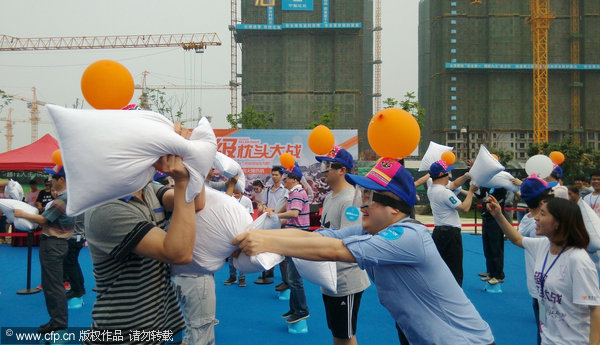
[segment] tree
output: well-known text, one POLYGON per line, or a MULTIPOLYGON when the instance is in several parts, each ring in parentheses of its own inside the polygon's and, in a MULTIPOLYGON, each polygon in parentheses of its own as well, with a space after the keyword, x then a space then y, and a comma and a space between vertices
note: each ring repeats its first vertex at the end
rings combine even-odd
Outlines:
POLYGON ((226 118, 231 127, 235 129, 239 128, 252 129, 265 129, 272 128, 275 120, 275 112, 267 113, 256 112, 253 105, 248 107, 238 114, 228 114, 226 118))
POLYGON ((394 98, 387 98, 382 102, 385 104, 385 108, 399 107, 405 110, 415 117, 420 128, 423 129, 425 114, 425 110, 419 103, 416 99, 414 92, 407 92, 404 96, 404 100, 400 101, 400 102, 394 98))
POLYGON ((143 109, 152 110, 157 112, 168 118, 173 122, 180 121, 183 114, 182 110, 185 104, 174 96, 166 98, 166 94, 163 90, 148 88, 150 89, 145 89, 140 98, 140 107, 143 109), (176 107, 176 111, 172 110, 176 107))
POLYGON ((312 129, 316 127, 321 124, 331 129, 335 129, 338 125, 339 107, 335 106, 333 111, 328 111, 326 107, 324 107, 320 110, 315 110, 311 113, 317 117, 319 121, 314 121, 308 124, 306 128, 308 129, 312 129))
POLYGON ((589 173, 594 170, 600 169, 600 152, 594 150, 590 147, 585 147, 573 143, 572 137, 568 136, 558 143, 552 143, 534 144, 529 147, 528 154, 530 157, 537 154, 542 154, 547 155, 553 151, 558 151, 564 154, 565 160, 561 165, 563 172, 563 177, 566 183, 570 183, 575 175, 582 175, 589 176, 589 173))
POLYGON ((0 90, 0 112, 2 111, 4 107, 8 106, 12 101, 13 100, 12 97, 11 97, 2 90, 0 90))
POLYGON ((514 155, 513 151, 508 150, 504 150, 500 148, 489 148, 489 152, 497 155, 501 164, 505 166, 510 161, 514 159, 514 155))

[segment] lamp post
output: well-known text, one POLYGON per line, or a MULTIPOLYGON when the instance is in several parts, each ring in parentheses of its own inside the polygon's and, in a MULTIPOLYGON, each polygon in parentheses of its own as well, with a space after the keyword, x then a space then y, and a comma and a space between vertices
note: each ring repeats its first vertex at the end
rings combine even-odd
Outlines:
POLYGON ((470 140, 469 129, 469 125, 467 125, 465 129, 465 127, 461 128, 461 133, 465 134, 467 138, 466 142, 467 146, 467 159, 471 159, 470 154, 470 140))

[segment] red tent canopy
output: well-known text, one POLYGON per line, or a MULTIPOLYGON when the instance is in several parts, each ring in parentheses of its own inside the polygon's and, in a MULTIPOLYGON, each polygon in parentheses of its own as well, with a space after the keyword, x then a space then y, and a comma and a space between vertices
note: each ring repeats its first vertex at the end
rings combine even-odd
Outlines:
POLYGON ((0 154, 0 170, 7 171, 18 171, 23 170, 36 171, 40 171, 44 168, 50 168, 55 166, 51 159, 52 153, 59 148, 58 142, 49 134, 47 134, 32 144, 0 154))

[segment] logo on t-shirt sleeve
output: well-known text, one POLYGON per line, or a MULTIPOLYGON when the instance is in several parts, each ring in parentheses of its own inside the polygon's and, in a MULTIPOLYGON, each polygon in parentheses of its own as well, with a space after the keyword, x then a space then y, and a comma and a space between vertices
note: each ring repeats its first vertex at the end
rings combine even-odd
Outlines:
POLYGON ((457 203, 457 199, 453 196, 449 198, 449 200, 452 204, 456 204, 457 203))
POLYGON ((388 240, 394 240, 398 239, 403 235, 404 229, 401 227, 393 227, 395 228, 390 228, 385 230, 378 233, 378 235, 388 240))

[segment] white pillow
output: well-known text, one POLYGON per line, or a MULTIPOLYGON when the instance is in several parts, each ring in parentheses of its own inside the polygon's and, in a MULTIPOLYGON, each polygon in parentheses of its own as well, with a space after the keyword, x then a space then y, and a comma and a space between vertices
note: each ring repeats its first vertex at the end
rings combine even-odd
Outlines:
POLYGON ((600 270, 600 219, 592 208, 591 208, 581 197, 577 203, 581 211, 584 223, 590 239, 590 241, 587 249, 598 270, 600 270))
POLYGON ((337 275, 336 262, 330 261, 314 261, 297 258, 292 258, 297 270, 301 277, 333 293, 337 293, 337 275))
POLYGON ((529 175, 536 174, 539 178, 543 179, 549 176, 552 172, 554 165, 552 161, 549 157, 544 155, 539 154, 531 157, 526 161, 525 168, 527 174, 529 175))
POLYGON ((515 185, 511 180, 514 178, 511 174, 505 171, 502 171, 492 177, 489 181, 481 187, 496 188, 503 188, 512 192, 515 193, 520 191, 520 186, 515 185))
POLYGON ((485 147, 484 145, 481 145, 477 156, 469 172, 471 179, 472 183, 478 186, 485 186, 495 175, 504 170, 504 168, 490 153, 485 147))
POLYGON ((8 183, 8 184, 5 188, 5 194, 11 198, 12 199, 22 201, 24 196, 24 192, 21 185, 17 182, 11 179, 8 183))
POLYGON ((429 146, 422 159, 419 167, 418 171, 429 171, 431 164, 441 159, 442 153, 453 150, 453 147, 441 145, 434 142, 430 140, 429 146))
MULTIPOLYGON (((234 258, 234 266, 242 272, 247 273, 259 272, 270 269, 279 263, 283 261, 285 257, 281 255, 273 253, 264 253, 254 256, 248 256, 242 252, 237 258, 234 258)), ((281 222, 275 213, 271 217, 266 213, 264 213, 256 219, 252 224, 251 229, 281 229, 281 222)))
POLYGON ((7 199, 0 199, 0 209, 7 219, 9 223, 12 223, 16 229, 26 231, 34 230, 39 226, 23 218, 14 218, 14 210, 18 209, 31 214, 38 214, 38 209, 26 203, 19 200, 7 199))
MULTIPOLYGON (((196 238, 193 256, 193 270, 199 273, 212 273, 217 271, 224 265, 225 260, 238 248, 232 244, 234 237, 254 227, 252 218, 247 211, 238 201, 226 194, 206 186, 206 205, 204 209, 196 213, 196 238)), ((261 272, 272 267, 283 260, 282 256, 270 253, 263 253, 253 262, 253 266, 245 266, 245 273, 261 272), (271 266, 266 269, 262 264, 271 266), (277 261, 280 256, 281 260, 277 261)), ((182 268, 174 264, 173 273, 177 274, 182 268)), ((278 219, 276 227, 280 227, 278 219)))
POLYGON ((204 180, 212 166, 217 147, 214 133, 207 120, 203 118, 187 140, 175 133, 173 123, 160 114, 143 110, 130 111, 118 110, 90 110, 68 109, 53 105, 46 105, 57 132, 66 176, 69 198, 66 211, 69 216, 76 215, 90 208, 111 200, 123 197, 142 189, 154 176, 155 170, 152 166, 162 155, 173 154, 183 157, 183 161, 190 174, 190 179, 185 197, 187 202, 192 201, 196 194, 201 190, 204 180))
POLYGON ((235 188, 243 192, 245 191, 246 183, 246 179, 242 169, 240 165, 233 159, 225 155, 220 152, 216 152, 214 163, 215 168, 222 173, 225 177, 230 178, 238 176, 235 188))

